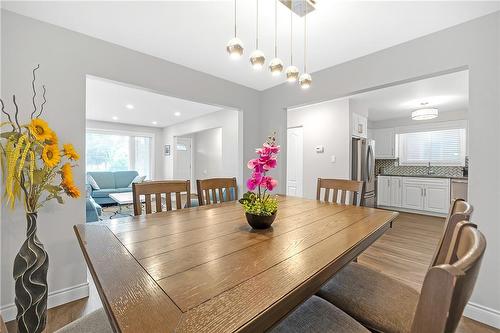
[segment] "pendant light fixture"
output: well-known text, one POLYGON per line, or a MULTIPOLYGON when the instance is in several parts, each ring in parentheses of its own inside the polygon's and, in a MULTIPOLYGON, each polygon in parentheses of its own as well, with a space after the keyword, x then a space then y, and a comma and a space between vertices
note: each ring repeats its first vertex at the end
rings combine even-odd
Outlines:
POLYGON ((307 38, 307 5, 306 0, 304 0, 304 4, 306 9, 306 13, 304 17, 304 70, 302 75, 300 75, 299 79, 299 83, 302 89, 308 89, 312 83, 312 79, 311 75, 307 72, 307 60, 306 56, 307 38))
POLYGON ((259 22, 258 18, 259 12, 259 0, 256 0, 256 50, 252 52, 252 53, 250 57, 250 62, 252 66, 255 70, 261 70, 265 62, 265 56, 263 52, 259 50, 258 46, 259 38, 259 22))
POLYGON ((275 21, 274 42, 274 57, 271 61, 269 65, 269 68, 273 76, 277 76, 281 74, 283 71, 284 66, 282 60, 277 57, 277 8, 278 0, 275 0, 275 21))
POLYGON ((299 76, 299 71, 297 67, 293 65, 293 13, 294 12, 290 11, 290 64, 286 69, 286 73, 287 81, 292 83, 297 81, 299 76))
MULTIPOLYGON (((412 120, 429 120, 438 117, 438 109, 436 108, 423 108, 412 111, 411 116, 412 120)), ((424 107, 429 104, 427 103, 429 102, 424 102, 419 104, 424 107)))
POLYGON ((237 37, 237 28, 236 17, 237 13, 236 9, 236 1, 238 0, 234 0, 234 36, 227 44, 226 49, 229 54, 231 58, 236 59, 240 58, 243 54, 244 48, 242 41, 238 38, 237 37))

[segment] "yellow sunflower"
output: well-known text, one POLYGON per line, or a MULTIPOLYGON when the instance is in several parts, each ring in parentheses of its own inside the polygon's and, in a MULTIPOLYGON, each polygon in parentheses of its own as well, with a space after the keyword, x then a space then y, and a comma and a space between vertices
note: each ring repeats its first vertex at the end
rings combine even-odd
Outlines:
POLYGON ((52 131, 50 131, 50 136, 48 140, 47 138, 47 143, 51 145, 57 145, 58 143, 58 138, 56 132, 52 131))
POLYGON ((61 157, 60 158, 60 153, 58 148, 57 145, 45 145, 42 152, 42 159, 44 162, 46 166, 51 168, 56 166, 60 161, 61 157))
POLYGON ((50 139, 52 135, 52 131, 44 120, 37 118, 31 120, 31 122, 28 126, 30 133, 34 136, 36 140, 44 142, 45 140, 49 140, 50 139))
POLYGON ((65 156, 72 160, 77 160, 79 159, 79 155, 75 150, 72 144, 64 144, 63 147, 65 156))
POLYGON ((70 185, 73 183, 73 179, 72 168, 70 164, 69 163, 65 163, 61 168, 61 172, 62 184, 70 185))
POLYGON ((73 184, 69 184, 67 185, 63 185, 65 192, 67 195, 73 198, 77 198, 80 197, 81 194, 79 189, 73 184))

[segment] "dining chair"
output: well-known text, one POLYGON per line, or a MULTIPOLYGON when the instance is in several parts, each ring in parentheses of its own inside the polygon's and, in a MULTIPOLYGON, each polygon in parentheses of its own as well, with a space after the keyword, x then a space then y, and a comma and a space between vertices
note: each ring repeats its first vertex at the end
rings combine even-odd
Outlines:
POLYGON ((326 179, 318 178, 317 183, 317 190, 316 199, 320 201, 322 196, 321 193, 323 188, 324 190, 323 201, 330 202, 330 189, 333 193, 331 202, 337 203, 340 196, 340 204, 344 204, 360 206, 362 197, 363 183, 362 181, 351 180, 337 179, 326 179))
POLYGON ((449 212, 445 221, 443 232, 430 264, 430 267, 436 266, 445 263, 450 249, 450 243, 454 236, 453 234, 455 229, 456 224, 461 221, 470 221, 471 216, 473 211, 473 207, 466 201, 462 199, 455 199, 450 207, 449 212))
POLYGON ((142 204, 141 195, 145 198, 144 202, 146 214, 150 214, 153 213, 152 208, 152 195, 154 195, 155 200, 156 212, 162 212, 162 196, 165 200, 166 204, 166 211, 172 211, 172 194, 175 194, 175 200, 176 210, 182 209, 181 194, 186 193, 186 203, 185 207, 191 207, 191 203, 190 180, 168 180, 166 181, 151 181, 139 183, 133 183, 132 190, 133 188, 133 197, 134 215, 142 215, 142 204))
POLYGON ((431 267, 427 273, 420 293, 405 284, 382 273, 378 273, 360 264, 352 263, 348 265, 323 286, 317 295, 323 298, 339 308, 371 330, 379 332, 396 333, 415 333, 424 332, 433 333, 454 332, 459 322, 466 304, 470 297, 477 277, 482 257, 485 251, 486 243, 484 236, 476 229, 476 225, 467 221, 461 221, 455 225, 454 236, 450 244, 450 262, 431 267))
POLYGON ((7 332, 7 329, 4 321, 1 315, 0 316, 0 333, 7 332))
POLYGON ((112 333, 113 331, 111 327, 107 316, 103 308, 100 308, 72 322, 58 330, 54 332, 57 333, 112 333))
POLYGON ((197 185, 198 201, 200 206, 205 205, 231 201, 234 201, 238 199, 238 192, 236 178, 213 178, 209 179, 197 180, 197 185))

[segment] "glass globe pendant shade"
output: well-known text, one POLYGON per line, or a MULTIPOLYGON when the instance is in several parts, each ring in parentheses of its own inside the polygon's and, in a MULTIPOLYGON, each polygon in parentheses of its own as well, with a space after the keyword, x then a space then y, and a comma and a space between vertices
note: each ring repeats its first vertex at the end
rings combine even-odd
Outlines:
POLYGON ((269 68, 273 76, 277 76, 281 74, 283 72, 284 66, 282 60, 278 58, 273 58, 269 64, 269 68))
POLYGON ((264 66, 265 60, 265 56, 263 52, 259 50, 255 50, 251 55, 250 58, 250 62, 252 66, 255 70, 260 70, 264 66))
POLYGON ((229 54, 231 58, 236 59, 241 57, 243 53, 244 49, 244 47, 242 42, 239 38, 233 37, 227 44, 226 49, 229 54))
POLYGON ((299 76, 299 71, 297 67, 292 65, 286 68, 286 73, 287 81, 290 82, 295 82, 298 80, 299 76))
POLYGON ((302 89, 307 89, 311 86, 312 82, 312 78, 311 75, 307 73, 303 73, 299 78, 299 83, 302 89))

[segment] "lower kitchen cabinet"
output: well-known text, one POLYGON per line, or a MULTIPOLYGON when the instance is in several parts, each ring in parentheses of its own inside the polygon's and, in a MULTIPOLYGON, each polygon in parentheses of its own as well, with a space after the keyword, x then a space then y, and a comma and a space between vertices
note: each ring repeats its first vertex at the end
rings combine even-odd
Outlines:
POLYGON ((446 178, 432 178, 379 176, 378 181, 382 186, 377 186, 377 205, 382 206, 400 208, 413 211, 426 212, 444 214, 448 213, 450 202, 450 181, 446 178))

